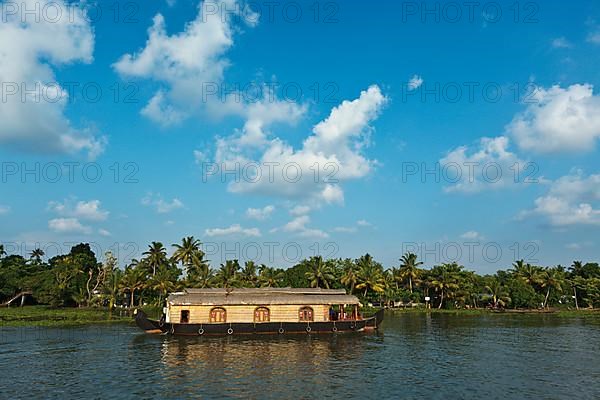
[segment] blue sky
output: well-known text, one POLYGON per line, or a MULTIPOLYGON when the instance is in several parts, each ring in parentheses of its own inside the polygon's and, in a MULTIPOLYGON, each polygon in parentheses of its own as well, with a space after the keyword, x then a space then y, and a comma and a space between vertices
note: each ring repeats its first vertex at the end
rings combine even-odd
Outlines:
POLYGON ((92 242, 100 253, 111 249, 123 263, 140 254, 153 239, 169 245, 190 234, 202 239, 215 266, 226 258, 251 259, 283 267, 312 254, 355 258, 368 251, 387 266, 396 265, 403 251, 414 250, 428 265, 455 260, 482 273, 508 267, 515 257, 546 265, 596 259, 600 221, 600 177, 597 142, 600 135, 599 63, 600 49, 600 5, 592 1, 565 6, 560 1, 482 3, 471 10, 465 3, 431 2, 226 2, 173 1, 70 3, 44 1, 0 2, 0 79, 3 83, 0 116, 0 236, 7 249, 24 254, 40 246, 50 255, 78 241, 92 242), (302 177, 296 182, 288 175, 299 167, 302 177))

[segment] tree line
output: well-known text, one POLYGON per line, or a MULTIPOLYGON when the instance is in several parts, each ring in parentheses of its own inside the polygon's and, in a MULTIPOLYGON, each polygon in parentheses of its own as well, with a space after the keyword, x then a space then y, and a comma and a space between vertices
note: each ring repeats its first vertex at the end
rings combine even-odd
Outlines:
POLYGON ((82 243, 72 247, 69 253, 44 260, 45 253, 39 249, 32 250, 28 258, 18 255, 8 255, 0 243, 0 303, 23 291, 31 291, 36 302, 53 306, 122 306, 131 307, 144 304, 162 305, 169 293, 185 288, 236 287, 296 287, 343 288, 367 302, 414 304, 428 302, 435 308, 546 308, 560 305, 577 308, 592 308, 600 306, 600 268, 598 263, 575 261, 567 268, 560 265, 549 267, 535 266, 520 260, 508 268, 489 275, 480 275, 456 263, 445 263, 426 268, 414 253, 406 253, 399 260, 397 265, 386 269, 370 255, 366 254, 356 259, 324 259, 320 256, 310 257, 287 269, 277 268, 249 261, 241 265, 238 260, 227 260, 214 270, 202 249, 200 241, 192 237, 185 237, 181 243, 172 245, 173 251, 170 257, 162 242, 152 242, 139 260, 134 259, 121 270, 116 259, 109 251, 104 256, 104 261, 100 263, 88 244, 82 243))

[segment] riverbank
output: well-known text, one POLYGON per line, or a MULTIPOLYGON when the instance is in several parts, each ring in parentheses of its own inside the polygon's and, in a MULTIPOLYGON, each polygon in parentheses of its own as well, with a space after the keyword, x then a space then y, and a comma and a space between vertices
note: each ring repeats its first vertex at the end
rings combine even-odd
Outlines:
POLYGON ((59 327, 77 326, 91 324, 101 324, 124 323, 131 322, 132 318, 128 313, 121 310, 113 310, 112 312, 107 309, 89 308, 53 308, 46 306, 27 306, 25 307, 8 307, 0 308, 0 326, 7 327, 36 326, 59 327))
MULTIPOLYGON (((99 324, 132 323, 133 320, 129 310, 117 309, 111 312, 107 309, 91 308, 53 308, 46 306, 28 306, 22 307, 0 308, 0 327, 17 327, 32 326, 63 327, 99 324)), ((468 316, 489 315, 503 316, 508 315, 537 315, 542 314, 560 317, 569 317, 600 318, 600 310, 579 310, 555 309, 550 312, 542 313, 538 310, 521 310, 517 313, 510 309, 505 312, 496 312, 485 309, 438 309, 412 308, 410 309, 388 309, 388 312, 396 314, 440 314, 468 316)), ((155 307, 143 307, 144 311, 154 318, 159 314, 160 310, 155 307)), ((365 308, 362 315, 370 315, 375 313, 377 309, 365 308)))

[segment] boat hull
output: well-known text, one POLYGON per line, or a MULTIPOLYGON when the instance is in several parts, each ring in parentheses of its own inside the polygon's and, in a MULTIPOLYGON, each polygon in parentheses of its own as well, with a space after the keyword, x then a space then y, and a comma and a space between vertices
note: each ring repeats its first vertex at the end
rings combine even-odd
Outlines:
POLYGON ((149 319, 143 311, 137 310, 135 318, 136 323, 140 328, 148 333, 159 333, 188 336, 214 336, 270 334, 274 335, 295 334, 323 334, 332 333, 355 332, 378 329, 384 318, 383 308, 372 317, 358 320, 350 320, 319 322, 274 322, 252 323, 213 323, 203 324, 189 323, 185 324, 177 323, 170 323, 149 319))

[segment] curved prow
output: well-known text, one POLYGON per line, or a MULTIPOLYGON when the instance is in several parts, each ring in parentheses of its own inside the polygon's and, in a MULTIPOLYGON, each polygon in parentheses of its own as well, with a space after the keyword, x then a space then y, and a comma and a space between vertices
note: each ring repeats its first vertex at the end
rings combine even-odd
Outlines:
POLYGON ((150 320, 147 315, 144 311, 140 309, 136 309, 134 312, 135 317, 135 321, 137 326, 148 333, 159 333, 163 331, 161 328, 159 321, 150 320))

